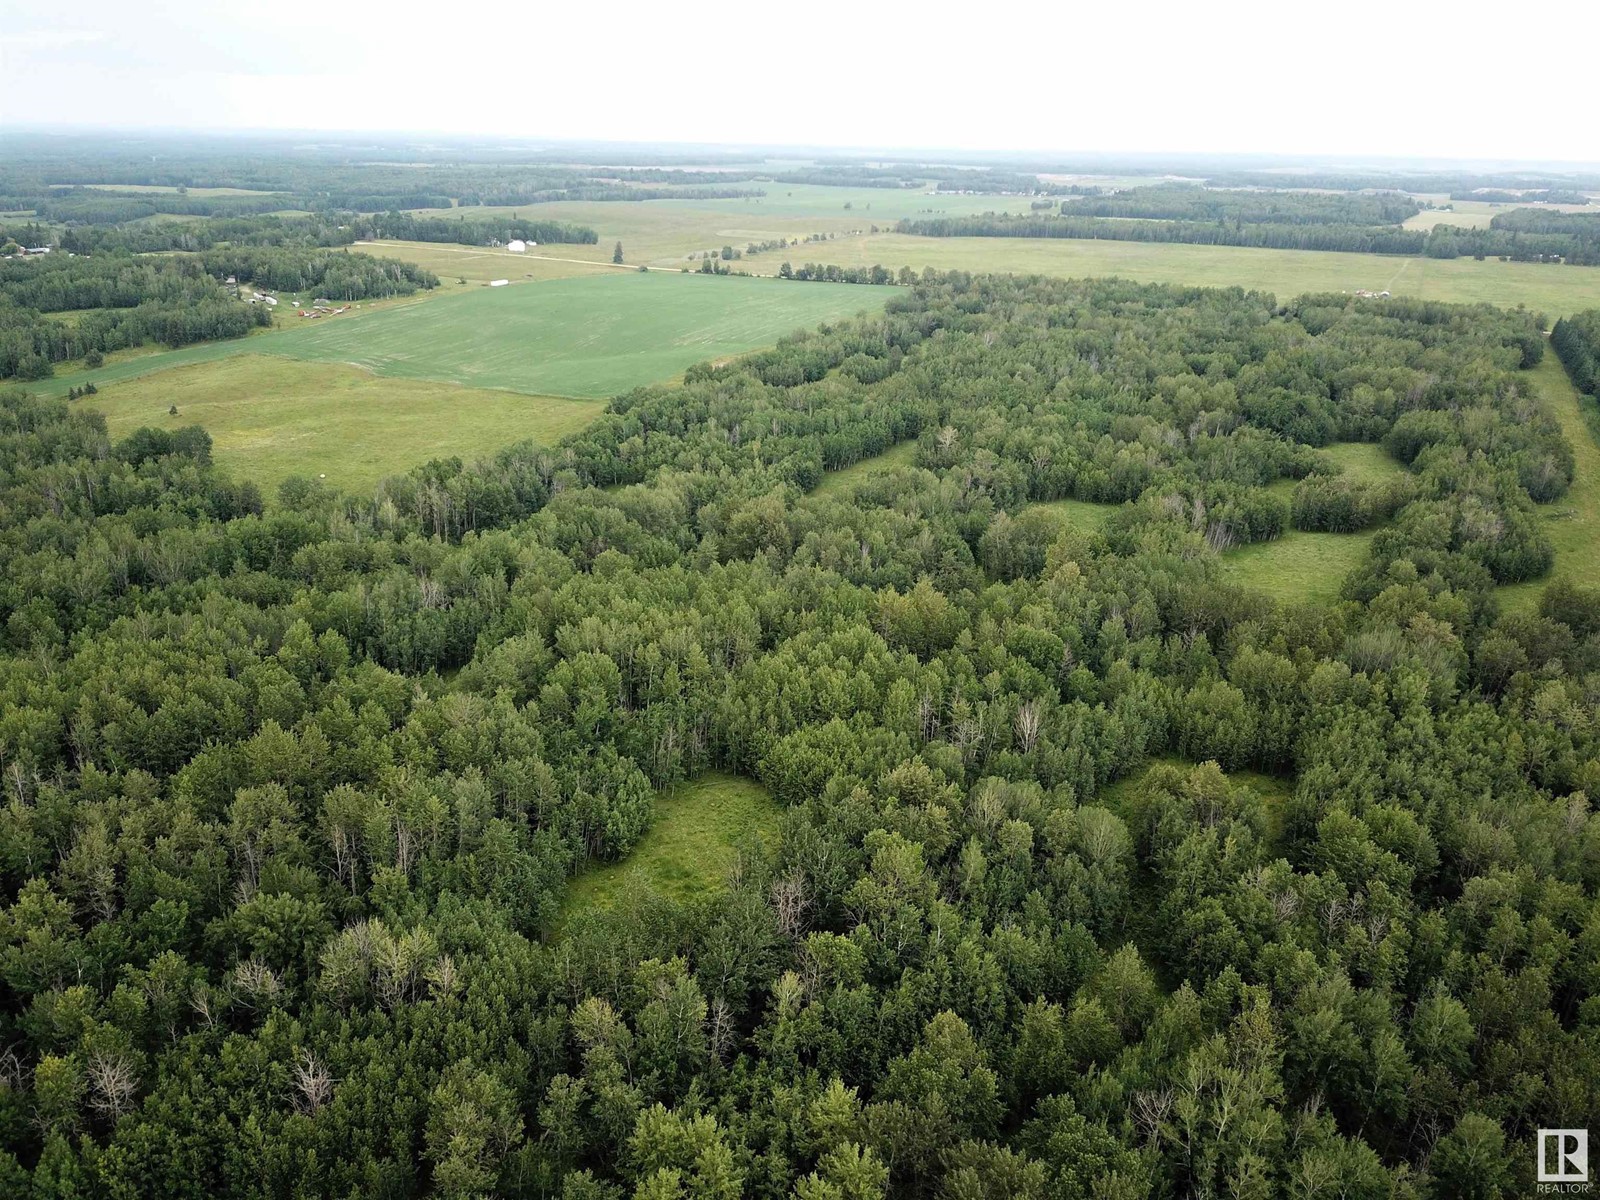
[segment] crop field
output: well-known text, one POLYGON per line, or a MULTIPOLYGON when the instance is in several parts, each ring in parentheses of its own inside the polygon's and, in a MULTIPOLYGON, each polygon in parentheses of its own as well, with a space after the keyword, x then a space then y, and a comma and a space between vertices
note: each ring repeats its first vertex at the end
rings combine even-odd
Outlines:
POLYGON ((1065 277, 1118 276, 1136 281, 1205 286, 1238 286, 1269 291, 1283 301, 1305 292, 1378 290, 1442 301, 1491 303, 1509 308, 1521 304, 1554 317, 1600 305, 1600 268, 1461 259, 1449 260, 1333 252, 1067 239, 938 238, 883 233, 844 237, 788 250, 790 259, 847 265, 951 269, 1042 274, 1065 277))
POLYGON ((1549 578, 1499 588, 1502 605, 1510 610, 1532 611, 1549 580, 1562 577, 1585 587, 1600 587, 1600 443, 1579 409, 1581 399, 1553 352, 1548 352, 1531 374, 1548 411, 1560 422, 1564 435, 1573 447, 1576 461, 1576 478, 1564 497, 1539 507, 1544 531, 1556 550, 1555 564, 1549 578))
POLYGON ((742 353, 770 344, 791 331, 883 306, 890 288, 661 273, 615 272, 605 275, 494 289, 479 287, 448 296, 407 302, 239 339, 130 358, 96 371, 57 376, 35 390, 56 395, 92 379, 98 387, 176 366, 212 361, 247 352, 358 366, 385 377, 436 381, 546 395, 607 398, 636 386, 670 379, 695 362, 742 353))
POLYGON ((678 902, 690 901, 721 886, 741 842, 755 836, 769 843, 776 837, 781 810, 763 787, 747 779, 713 772, 658 796, 654 822, 628 857, 620 862, 591 867, 574 878, 569 888, 565 916, 589 907, 609 907, 633 877, 678 902))
POLYGON ((326 476, 326 483, 348 493, 369 491, 380 479, 436 457, 474 457, 526 438, 546 444, 584 427, 605 406, 603 401, 545 397, 426 381, 384 380, 349 365, 297 361, 268 355, 244 354, 187 366, 108 387, 78 404, 103 411, 114 439, 144 425, 167 429, 198 423, 212 435, 215 460, 232 475, 256 481, 269 493, 287 475, 326 476))

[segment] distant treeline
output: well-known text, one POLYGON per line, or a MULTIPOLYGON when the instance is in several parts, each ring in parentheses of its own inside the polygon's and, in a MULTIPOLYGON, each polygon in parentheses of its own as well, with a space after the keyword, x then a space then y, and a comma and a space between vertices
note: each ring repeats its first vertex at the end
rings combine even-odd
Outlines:
POLYGON ((1587 205, 1591 200, 1584 192, 1568 189, 1547 189, 1518 192, 1501 190, 1457 191, 1450 194, 1451 201, 1475 201, 1493 203, 1537 203, 1587 205))
POLYGON ((797 280, 872 285, 885 285, 898 284, 911 287, 920 278, 908 267, 902 268, 898 276, 888 268, 876 264, 869 267, 845 267, 834 264, 816 264, 808 263, 797 267, 785 261, 778 272, 779 278, 797 280))
POLYGON ((1423 193, 1467 194, 1482 189, 1496 189, 1505 191, 1600 189, 1600 174, 1591 172, 1566 175, 1508 172, 1487 173, 1407 172, 1293 172, 1242 170, 1207 173, 1205 182, 1212 187, 1255 187, 1273 189, 1316 189, 1332 191, 1356 191, 1378 189, 1423 193))
POLYGON ((232 277, 260 288, 299 292, 341 301, 367 300, 407 295, 439 286, 437 276, 415 264, 353 252, 283 247, 230 247, 216 249, 201 257, 206 271, 216 278, 232 277))
POLYGON ((1600 310, 1588 310, 1557 321, 1551 333, 1551 344, 1579 391, 1591 397, 1600 398, 1600 310))
POLYGON ((1069 207, 1070 214, 1096 217, 1186 220, 1228 220, 1256 224, 1297 225, 1301 224, 1367 226, 1399 224, 1420 212, 1420 205, 1410 197, 1396 194, 1334 194, 1307 192, 1217 190, 1191 185, 1175 184, 1130 188, 1116 193, 1074 202, 1069 207))
POLYGON ((56 363, 154 342, 174 347, 240 336, 272 322, 267 306, 244 304, 221 282, 230 276, 260 288, 303 291, 344 301, 407 295, 439 284, 436 276, 414 265, 362 254, 309 247, 232 247, 201 255, 68 257, 61 255, 29 259, 0 259, 0 378, 38 379, 49 375, 56 363), (50 314, 73 313, 69 319, 50 314))
POLYGON ((530 240, 542 243, 593 244, 598 243, 598 233, 591 228, 555 221, 537 221, 506 216, 475 215, 420 217, 407 213, 393 211, 352 220, 352 227, 357 237, 473 245, 485 245, 495 241, 530 240))
POLYGON ((1095 217, 986 214, 979 216, 959 216, 902 220, 896 227, 899 233, 937 237, 999 237, 1088 239, 1395 254, 1422 254, 1428 234, 1394 227, 1342 225, 1298 225, 1120 219, 1095 217))
POLYGON ((1600 214, 1570 214, 1549 210, 1518 209, 1493 216, 1489 229, 1464 229, 1440 225, 1429 236, 1427 252, 1430 257, 1449 258, 1464 256, 1509 258, 1518 261, 1537 261, 1559 259, 1574 265, 1600 265, 1600 214))
POLYGON ((37 379, 48 376, 56 363, 154 342, 174 346, 241 336, 272 321, 264 307, 239 303, 192 257, 139 259, 53 259, 0 261, 0 378, 37 379), (46 314, 93 308, 71 321, 46 314))
POLYGON ((39 196, 0 198, 0 207, 18 210, 32 208, 41 220, 64 223, 110 224, 133 221, 161 214, 206 217, 238 217, 298 207, 298 200, 288 195, 244 196, 233 195, 201 196, 162 193, 124 192, 82 188, 56 189, 39 196))
MULTIPOLYGON (((264 216, 118 225, 77 225, 62 230, 57 240, 60 250, 81 255, 115 253, 151 253, 167 251, 204 251, 219 245, 287 245, 332 247, 350 244, 356 236, 348 220, 340 225, 337 218, 306 215, 302 216, 264 216)), ((49 231, 36 225, 31 228, 41 230, 45 245, 52 241, 49 231)), ((18 234, 0 227, 0 241, 8 231, 20 241, 18 234)))

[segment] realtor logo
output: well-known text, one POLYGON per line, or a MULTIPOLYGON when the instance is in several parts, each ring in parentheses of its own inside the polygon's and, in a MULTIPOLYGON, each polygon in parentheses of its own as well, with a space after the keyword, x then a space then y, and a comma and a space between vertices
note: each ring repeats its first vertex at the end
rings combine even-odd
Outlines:
POLYGON ((1588 1157, 1588 1131, 1584 1129, 1540 1129, 1538 1133, 1537 1154, 1537 1181, 1541 1183, 1585 1183, 1589 1182, 1588 1157))

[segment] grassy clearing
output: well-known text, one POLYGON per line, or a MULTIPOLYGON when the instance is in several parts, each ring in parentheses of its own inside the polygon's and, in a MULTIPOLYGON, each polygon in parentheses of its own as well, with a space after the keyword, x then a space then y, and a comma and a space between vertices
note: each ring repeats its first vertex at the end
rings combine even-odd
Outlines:
MULTIPOLYGON (((1529 374, 1548 411, 1557 419, 1576 456, 1576 479, 1565 496, 1538 509, 1544 528, 1557 553, 1551 578, 1562 577, 1585 587, 1600 587, 1600 445, 1580 409, 1580 397, 1553 352, 1547 352, 1539 365, 1529 374)), ((1498 590, 1504 608, 1513 611, 1532 611, 1549 578, 1504 587, 1498 590)))
POLYGON ((1073 499, 1054 500, 1029 506, 1029 510, 1042 512, 1059 517, 1065 523, 1087 532, 1099 532, 1109 518, 1117 509, 1119 505, 1090 502, 1073 499))
POLYGON ((60 375, 32 389, 54 395, 93 379, 98 387, 171 367, 212 361, 247 352, 358 366, 385 377, 437 381, 545 395, 607 398, 634 387, 671 378, 693 363, 742 353, 771 344, 789 331, 881 307, 891 293, 889 288, 660 273, 617 272, 521 287, 473 288, 435 299, 415 300, 239 339, 130 358, 95 371, 60 375))
POLYGON ((768 842, 777 836, 781 808, 760 785, 743 778, 712 772, 659 796, 653 824, 625 861, 587 868, 571 881, 565 916, 587 908, 612 906, 631 877, 638 876, 656 890, 679 902, 690 901, 721 887, 741 841, 753 834, 768 842))
POLYGON ((1328 603, 1337 599, 1340 587, 1346 576, 1365 559, 1374 531, 1345 534, 1291 530, 1275 540, 1246 545, 1227 552, 1222 559, 1224 572, 1234 583, 1266 592, 1282 603, 1328 603))
POLYGON ((909 440, 898 444, 877 455, 866 458, 839 470, 826 473, 812 494, 839 496, 847 494, 860 484, 875 475, 898 468, 914 466, 917 443, 909 440))
POLYGON ((928 238, 882 233, 842 238, 792 249, 790 258, 848 265, 882 265, 897 270, 902 267, 1033 273, 1067 277, 1118 276, 1138 281, 1204 286, 1238 286, 1269 291, 1283 301, 1306 292, 1380 290, 1441 301, 1493 303, 1507 308, 1522 304, 1555 317, 1600 305, 1600 268, 1460 259, 1440 260, 1413 257, 1172 244, 1056 239, 973 238, 928 238))
POLYGON ((1379 445, 1372 443, 1350 442, 1330 444, 1321 451, 1341 467, 1343 475, 1355 482, 1367 484, 1385 483, 1406 472, 1406 467, 1379 445))
POLYGON ((255 480, 269 491, 288 475, 326 476, 328 484, 348 492, 369 491, 380 479, 435 457, 474 457, 523 439, 549 443, 586 425, 605 406, 603 401, 563 399, 421 381, 383 380, 354 367, 249 354, 183 367, 108 387, 79 404, 104 411, 111 436, 120 437, 143 425, 166 429, 199 423, 211 433, 217 462, 235 476, 255 480))
MULTIPOLYGON (((1144 768, 1107 786, 1100 793, 1096 801, 1127 819, 1131 814, 1135 800, 1151 770, 1161 766, 1174 767, 1186 773, 1199 764, 1177 757, 1165 756, 1153 760, 1144 768)), ((1278 827, 1281 828, 1281 807, 1294 795, 1295 780, 1246 769, 1224 772, 1230 784, 1249 786, 1267 803, 1270 809, 1278 810, 1278 827)))

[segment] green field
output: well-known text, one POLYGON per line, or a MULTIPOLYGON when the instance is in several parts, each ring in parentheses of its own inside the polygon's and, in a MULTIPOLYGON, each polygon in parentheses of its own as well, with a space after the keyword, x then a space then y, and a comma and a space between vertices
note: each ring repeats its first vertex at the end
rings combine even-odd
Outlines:
POLYGON ((1343 579, 1365 559, 1374 531, 1351 533, 1306 532, 1292 529, 1275 540, 1248 544, 1229 551, 1223 557, 1224 574, 1237 584, 1264 591, 1282 603, 1327 603, 1337 599, 1343 579))
POLYGON ((1600 587, 1600 443, 1579 409, 1580 397, 1553 352, 1547 352, 1540 364, 1530 373, 1535 387, 1550 414, 1557 419, 1574 450, 1576 465, 1575 480, 1565 496, 1538 509, 1545 533, 1557 551, 1551 577, 1498 589, 1503 606, 1514 611, 1532 611, 1549 579, 1561 577, 1585 587, 1600 587))
POLYGON ((91 379, 100 386, 174 366, 213 361, 247 351, 362 367, 385 377, 428 380, 546 395, 607 398, 639 385, 670 379, 695 362, 738 354, 764 346, 795 330, 882 306, 892 291, 888 288, 665 273, 616 273, 494 289, 483 287, 337 317, 240 339, 131 358, 96 371, 62 375, 34 387, 41 393, 60 394, 91 379))
POLYGON ((861 483, 875 475, 898 468, 915 466, 916 441, 906 441, 898 444, 879 454, 861 460, 837 471, 828 472, 814 490, 813 495, 845 495, 861 483))
POLYGON ((763 788, 750 780, 719 773, 711 773, 658 796, 654 823, 627 858, 621 862, 589 867, 571 881, 565 915, 591 907, 610 907, 631 879, 640 879, 655 890, 679 902, 692 900, 722 886, 740 843, 753 835, 768 842, 776 837, 781 809, 763 788))
POLYGON ((604 401, 545 397, 426 381, 382 380, 365 371, 341 364, 311 363, 265 355, 243 354, 211 362, 192 365, 110 386, 77 404, 105 412, 111 436, 120 438, 143 424, 164 429, 199 423, 212 435, 216 461, 234 476, 254 480, 270 490, 287 475, 325 476, 328 484, 346 492, 368 491, 382 478, 436 457, 480 455, 525 438, 548 444, 585 426, 604 406, 604 401))
POLYGON ((793 261, 815 261, 845 265, 951 269, 1043 274, 1066 277, 1119 276, 1137 281, 1206 286, 1238 286, 1269 291, 1283 301, 1306 292, 1380 290, 1441 301, 1493 303, 1507 308, 1522 305, 1557 316, 1600 305, 1600 268, 1486 261, 1213 246, 1066 239, 938 238, 884 233, 845 237, 788 251, 793 261))

